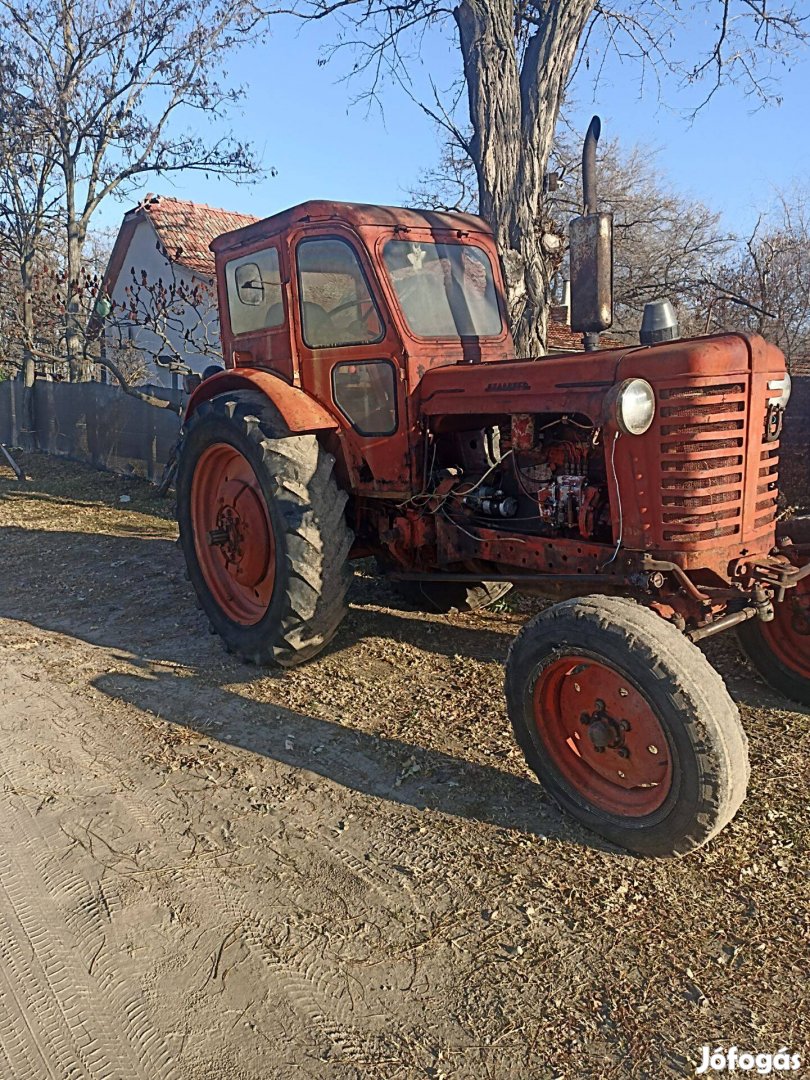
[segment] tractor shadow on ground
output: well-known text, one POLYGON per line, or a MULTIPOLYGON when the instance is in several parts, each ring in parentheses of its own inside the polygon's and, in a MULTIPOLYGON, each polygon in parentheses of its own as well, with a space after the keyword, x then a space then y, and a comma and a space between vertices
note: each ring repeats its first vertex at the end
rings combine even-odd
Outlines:
MULTIPOLYGON (((558 809, 532 780, 398 739, 353 729, 333 721, 300 714, 278 705, 244 698, 220 684, 244 682, 253 676, 283 680, 287 673, 253 669, 223 654, 221 643, 207 633, 206 621, 194 607, 179 551, 171 540, 95 533, 55 532, 0 527, 0 548, 6 560, 6 573, 0 576, 0 616, 44 631, 57 632, 112 651, 114 657, 143 671, 143 675, 118 672, 97 676, 91 683, 102 693, 158 715, 162 720, 294 768, 309 771, 348 789, 395 803, 428 809, 543 838, 611 852, 620 851, 585 831, 558 809), (162 670, 162 665, 179 665, 191 673, 183 676, 162 670)), ((469 655, 486 660, 503 660, 513 635, 486 628, 464 627, 378 607, 388 603, 389 593, 378 595, 374 578, 354 586, 350 614, 326 654, 344 651, 371 637, 393 638, 445 656, 469 655)))
MULTIPOLYGON (((211 718, 221 723, 215 734, 222 742, 324 777, 348 789, 397 803, 419 807, 606 851, 618 851, 582 830, 552 804, 534 782, 487 765, 480 765, 404 741, 355 730, 335 722, 295 713, 274 704, 244 699, 223 685, 248 681, 256 671, 223 654, 221 643, 207 633, 207 621, 195 608, 178 549, 171 539, 102 533, 66 532, 0 527, 5 573, 0 576, 0 616, 121 653, 121 660, 140 669, 144 674, 108 674, 94 680, 98 690, 158 714, 170 723, 211 736, 211 718), (163 664, 179 665, 192 673, 184 677, 159 670, 163 664), (414 759, 419 770, 413 776, 402 776, 406 760, 414 759)), ((362 577, 353 585, 351 612, 324 656, 345 651, 370 638, 394 639, 446 657, 472 656, 485 661, 504 661, 513 634, 494 629, 486 612, 463 623, 392 610, 390 585, 378 579, 362 577)), ((707 648, 713 661, 718 648, 728 650, 722 668, 735 698, 741 705, 799 711, 757 680, 736 653, 733 640, 707 648)), ((284 680, 287 674, 263 670, 257 677, 284 680)))
MULTIPOLYGON (((143 535, 53 531, 0 526, 0 547, 5 569, 0 578, 0 617, 23 621, 46 630, 61 632, 101 647, 119 649, 144 660, 165 661, 208 670, 226 663, 233 669, 231 682, 248 670, 236 661, 224 658, 220 641, 208 635, 206 618, 195 608, 191 587, 185 579, 183 557, 171 539, 143 535)), ((369 638, 391 639, 449 658, 465 656, 503 663, 514 635, 494 627, 492 615, 486 610, 460 621, 415 613, 399 601, 390 583, 361 569, 349 593, 350 611, 324 656, 344 651, 369 638)), ((713 664, 719 666, 735 699, 741 705, 808 712, 768 688, 749 668, 730 633, 706 642, 704 650, 713 664)), ((284 679, 284 674, 265 670, 262 675, 284 679)), ((527 598, 531 609, 535 598, 527 598)))
MULTIPOLYGON (((0 576, 0 617, 25 621, 44 629, 65 633, 98 646, 126 650, 144 658, 208 667, 212 655, 221 660, 223 650, 218 639, 209 638, 207 619, 195 608, 192 588, 185 579, 183 558, 173 540, 154 536, 36 530, 0 526, 0 547, 7 572, 0 576)), ((472 624, 458 625, 438 616, 426 617, 400 606, 388 582, 366 576, 355 580, 349 594, 350 612, 323 656, 344 650, 370 637, 391 639, 451 658, 457 655, 503 661, 513 636, 488 626, 486 611, 472 617, 472 624)))
POLYGON ((344 727, 339 723, 304 715, 274 704, 252 701, 226 689, 200 685, 196 680, 154 670, 144 676, 115 672, 95 678, 93 686, 110 697, 159 715, 162 720, 298 770, 306 771, 348 790, 390 802, 484 823, 503 830, 518 831, 543 840, 554 840, 613 854, 629 854, 581 828, 550 801, 538 784, 521 777, 403 741, 344 727))

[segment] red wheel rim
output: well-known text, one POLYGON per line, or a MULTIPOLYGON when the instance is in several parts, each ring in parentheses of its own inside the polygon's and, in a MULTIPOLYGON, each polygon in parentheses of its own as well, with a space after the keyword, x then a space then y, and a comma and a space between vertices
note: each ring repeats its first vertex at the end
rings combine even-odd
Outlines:
POLYGON ((621 673, 604 663, 585 656, 569 655, 550 664, 538 677, 533 696, 535 725, 545 750, 566 783, 597 808, 614 815, 630 817, 646 816, 662 806, 673 784, 671 751, 662 726, 646 697, 621 673))
POLYGON ((788 590, 783 601, 775 605, 775 616, 772 621, 759 623, 762 636, 774 655, 785 667, 806 679, 810 679, 810 582, 805 577, 792 589, 788 590))
POLYGON ((275 580, 275 546, 273 528, 264 496, 254 470, 246 458, 234 447, 226 443, 216 443, 206 449, 197 462, 191 487, 191 515, 196 555, 208 589, 221 611, 232 621, 247 626, 257 624, 268 611, 275 580))

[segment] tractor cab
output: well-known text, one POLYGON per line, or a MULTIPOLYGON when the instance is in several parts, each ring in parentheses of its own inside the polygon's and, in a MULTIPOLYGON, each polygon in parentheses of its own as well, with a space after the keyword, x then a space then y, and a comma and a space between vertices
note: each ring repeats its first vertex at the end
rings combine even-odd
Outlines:
POLYGON ((492 233, 480 217, 390 207, 311 201, 216 239, 212 246, 216 256, 226 360, 237 366, 250 361, 275 371, 294 382, 304 377, 307 361, 317 356, 320 370, 331 370, 341 349, 395 354, 400 365, 407 359, 416 375, 437 363, 503 359, 513 354, 506 322, 503 287, 492 233))
POLYGON ((410 398, 425 372, 436 366, 506 360, 515 354, 507 324, 503 284, 492 233, 480 218, 470 215, 318 201, 303 204, 217 239, 212 246, 216 256, 223 352, 228 369, 268 372, 324 408, 346 449, 346 480, 371 494, 403 497, 409 492, 417 465, 410 452, 410 433, 415 421, 410 398))

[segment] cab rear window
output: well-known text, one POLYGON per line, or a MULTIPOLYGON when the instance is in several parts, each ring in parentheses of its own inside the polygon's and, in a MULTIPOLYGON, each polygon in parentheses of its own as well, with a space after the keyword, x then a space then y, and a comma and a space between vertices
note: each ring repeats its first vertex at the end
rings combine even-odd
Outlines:
POLYGON ((274 247, 230 261, 226 264, 225 273, 231 328, 234 335, 278 327, 285 323, 285 317, 278 251, 274 247))

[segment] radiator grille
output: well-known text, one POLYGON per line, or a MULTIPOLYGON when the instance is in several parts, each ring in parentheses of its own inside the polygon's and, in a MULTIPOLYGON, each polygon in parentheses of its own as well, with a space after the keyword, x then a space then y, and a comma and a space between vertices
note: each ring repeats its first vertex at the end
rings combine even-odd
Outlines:
POLYGON ((779 454, 778 443, 764 443, 760 456, 760 465, 758 478, 755 529, 763 528, 772 522, 777 512, 779 454))
POLYGON ((746 435, 746 388, 744 383, 722 383, 705 386, 688 386, 664 389, 660 392, 660 422, 662 477, 662 512, 665 542, 692 542, 735 536, 741 532, 742 520, 744 459, 746 435))
POLYGON ((734 537, 742 533, 745 501, 744 482, 747 439, 757 440, 760 446, 758 476, 749 478, 749 484, 756 484, 756 493, 750 490, 746 513, 752 516, 745 521, 746 532, 761 530, 771 525, 776 513, 778 463, 778 443, 765 443, 765 417, 767 410, 767 391, 763 391, 762 401, 753 403, 751 416, 747 416, 747 388, 745 383, 725 381, 710 385, 663 388, 659 394, 663 539, 668 542, 689 543, 734 537))

